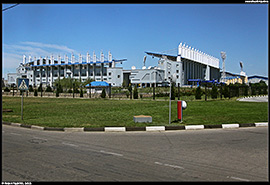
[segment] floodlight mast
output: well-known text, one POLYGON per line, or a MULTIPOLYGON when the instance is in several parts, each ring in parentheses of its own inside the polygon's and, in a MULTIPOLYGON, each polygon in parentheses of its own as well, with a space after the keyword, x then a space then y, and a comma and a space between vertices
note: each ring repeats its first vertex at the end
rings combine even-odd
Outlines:
POLYGON ((240 63, 241 72, 243 72, 243 62, 241 60, 240 63))
POLYGON ((225 82, 225 66, 226 52, 221 51, 221 57, 223 61, 222 66, 222 68, 223 72, 222 70, 221 82, 225 82))

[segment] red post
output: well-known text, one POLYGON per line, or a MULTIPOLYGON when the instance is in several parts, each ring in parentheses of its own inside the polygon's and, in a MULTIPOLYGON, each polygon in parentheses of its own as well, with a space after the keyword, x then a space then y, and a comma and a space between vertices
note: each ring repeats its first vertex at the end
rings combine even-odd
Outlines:
POLYGON ((182 122, 182 101, 177 101, 177 116, 178 120, 181 120, 182 122))

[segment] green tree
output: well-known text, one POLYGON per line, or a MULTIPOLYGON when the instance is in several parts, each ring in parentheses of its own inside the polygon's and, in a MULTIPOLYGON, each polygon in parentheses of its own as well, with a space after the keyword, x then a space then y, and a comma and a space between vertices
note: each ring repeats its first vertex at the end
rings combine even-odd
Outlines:
POLYGON ((132 86, 133 85, 129 84, 128 91, 129 91, 130 99, 132 99, 132 86))
POLYGON ((175 100, 175 94, 176 96, 174 85, 175 87, 175 83, 173 81, 171 84, 171 100, 175 100))
POLYGON ((203 93, 200 86, 199 85, 196 89, 195 94, 195 99, 201 99, 201 97, 203 93))
POLYGON ((217 99, 218 91, 218 90, 215 84, 213 84, 211 92, 211 98, 213 99, 217 99))
POLYGON ((10 90, 7 86, 4 90, 4 92, 10 92, 10 90))
POLYGON ((224 98, 228 98, 229 96, 229 92, 230 94, 228 85, 225 85, 223 88, 223 93, 222 93, 224 97, 224 98))
POLYGON ((101 98, 105 98, 106 96, 106 92, 104 88, 103 89, 101 94, 101 98))
POLYGON ((36 88, 34 91, 34 96, 38 96, 38 92, 36 88))
POLYGON ((29 92, 34 92, 34 90, 32 86, 33 85, 29 85, 29 92))
POLYGON ((244 96, 248 96, 248 89, 249 89, 248 85, 245 84, 244 87, 244 96))
POLYGON ((134 99, 138 99, 138 92, 136 84, 133 91, 133 97, 134 99))
POLYGON ((251 88, 251 95, 256 95, 257 93, 257 89, 255 84, 250 83, 249 85, 251 88))
POLYGON ((80 97, 83 97, 83 91, 84 90, 80 89, 80 97))
POLYGON ((45 91, 46 92, 53 92, 52 87, 51 89, 50 85, 48 85, 45 91))
POLYGON ((38 92, 39 92, 43 91, 42 84, 41 82, 38 88, 38 92))

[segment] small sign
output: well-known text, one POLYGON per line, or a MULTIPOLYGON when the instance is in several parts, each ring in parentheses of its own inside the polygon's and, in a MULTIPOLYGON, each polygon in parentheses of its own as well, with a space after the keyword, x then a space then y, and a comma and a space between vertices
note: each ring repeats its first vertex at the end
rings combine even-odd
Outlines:
POLYGON ((29 88, 29 79, 23 78, 18 78, 18 89, 21 90, 28 90, 29 88))

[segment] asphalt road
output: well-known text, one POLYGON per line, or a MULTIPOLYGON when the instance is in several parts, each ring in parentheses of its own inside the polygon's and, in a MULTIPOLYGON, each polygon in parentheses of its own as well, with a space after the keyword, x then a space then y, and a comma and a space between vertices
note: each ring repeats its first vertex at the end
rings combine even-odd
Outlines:
POLYGON ((43 131, 2 125, 2 180, 5 181, 268 181, 268 127, 256 127, 233 129, 213 129, 197 130, 193 131, 189 130, 158 132, 130 132, 118 133, 96 132, 71 132, 43 131))

